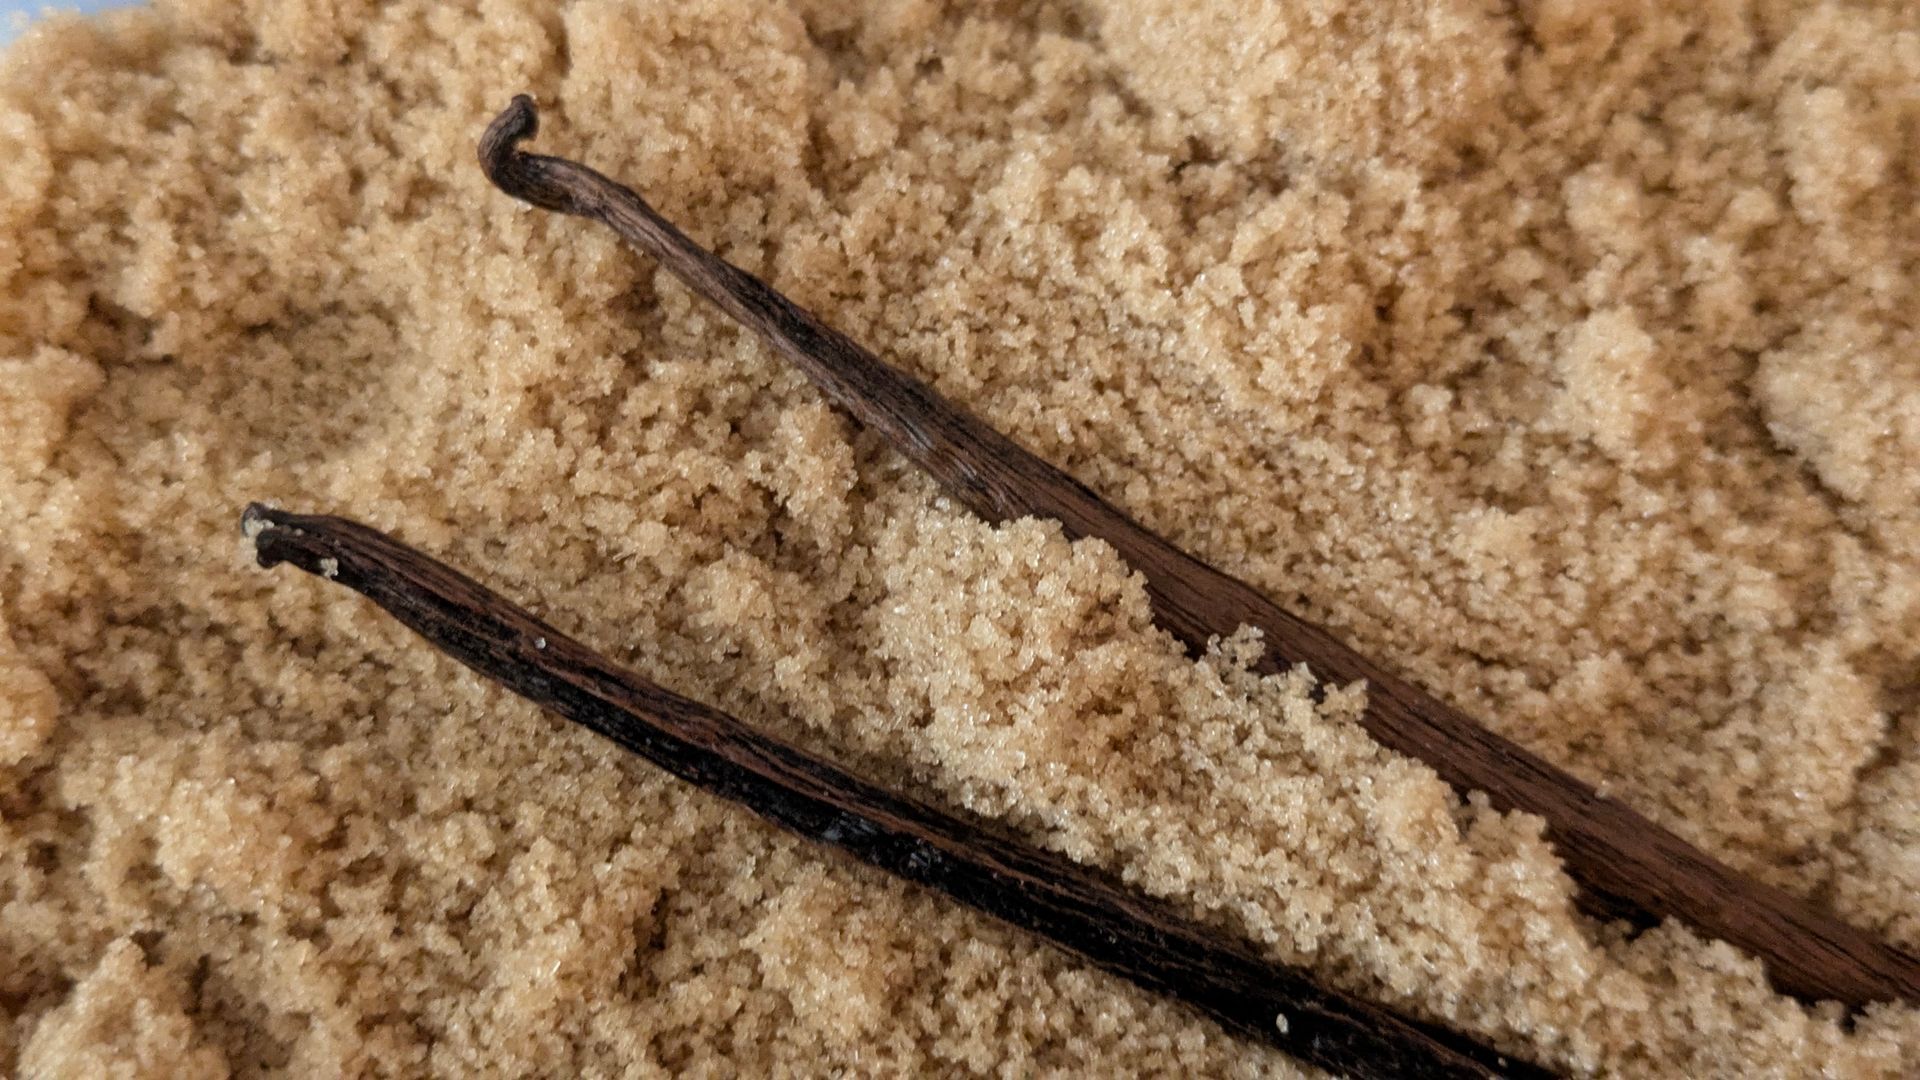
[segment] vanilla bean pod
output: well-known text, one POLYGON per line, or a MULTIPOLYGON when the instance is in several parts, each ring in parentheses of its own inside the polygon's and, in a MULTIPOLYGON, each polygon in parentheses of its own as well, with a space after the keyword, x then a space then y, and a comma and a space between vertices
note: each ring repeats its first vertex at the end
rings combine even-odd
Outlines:
POLYGON ((859 421, 876 430, 966 505, 991 522, 1031 515, 1058 519, 1071 536, 1105 539, 1144 577, 1157 623, 1194 650, 1247 624, 1263 631, 1266 651, 1258 670, 1273 673, 1303 662, 1325 683, 1367 682, 1369 693, 1362 723, 1381 744, 1425 762, 1458 791, 1483 790, 1497 808, 1538 813, 1591 912, 1649 923, 1672 916, 1761 957, 1777 987, 1807 999, 1835 999, 1853 1007, 1888 998, 1920 1003, 1920 959, 1772 886, 1745 877, 1675 834, 1354 651, 1325 629, 1284 610, 1247 584, 1215 569, 1139 524, 1066 474, 935 392, 924 382, 884 362, 763 282, 700 247, 632 191, 584 165, 518 149, 537 129, 536 107, 522 94, 487 127, 479 146, 479 161, 493 183, 509 195, 537 206, 600 221, 767 342, 859 421))
POLYGON ((877 786, 709 707, 670 692, 618 666, 461 573, 365 525, 335 517, 292 514, 254 504, 242 516, 262 567, 286 562, 358 591, 452 658, 542 707, 594 731, 679 777, 805 837, 1037 934, 1094 965, 1192 1006, 1237 1035, 1261 1040, 1322 1068, 1361 1077, 1534 1077, 1550 1075, 1467 1038, 1317 984, 1305 971, 1262 959, 1247 946, 1209 930, 1109 876, 1022 841, 987 822, 969 821, 877 786))

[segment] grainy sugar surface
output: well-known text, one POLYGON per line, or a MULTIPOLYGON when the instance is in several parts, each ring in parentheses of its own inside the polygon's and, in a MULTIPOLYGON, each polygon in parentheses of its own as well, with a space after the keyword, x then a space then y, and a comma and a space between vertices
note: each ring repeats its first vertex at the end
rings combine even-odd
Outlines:
POLYGON ((644 190, 669 217, 1175 537, 1732 862, 1912 947, 1920 934, 1920 7, 1894 3, 1238 3, 392 2, 178 0, 151 12, 40 25, 6 55, 0 102, 0 1073, 40 1076, 927 1073, 1294 1075, 1296 1067, 987 921, 801 844, 482 684, 331 584, 252 568, 234 522, 248 499, 361 516, 465 567, 648 675, 898 784, 995 816, 1349 986, 1476 1031, 1563 1070, 1628 1075, 1889 1077, 1920 1074, 1920 1012, 1877 1007, 1852 1024, 1769 993, 1754 960, 1670 926, 1636 937, 1582 920, 1536 822, 1457 800, 1423 765, 1377 750, 1352 723, 1356 692, 1311 704, 1304 678, 1252 679, 1242 638, 1195 663, 1151 629, 1140 588, 1109 550, 1031 521, 990 528, 958 510, 764 350, 590 224, 523 209, 489 189, 472 160, 478 131, 516 90, 539 95, 546 149, 583 158, 644 190))

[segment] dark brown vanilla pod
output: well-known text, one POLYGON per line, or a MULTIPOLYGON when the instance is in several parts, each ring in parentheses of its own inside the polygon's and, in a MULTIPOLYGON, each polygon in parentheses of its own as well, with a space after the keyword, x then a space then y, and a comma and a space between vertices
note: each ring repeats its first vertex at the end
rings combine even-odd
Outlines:
POLYGON ((1643 816, 1354 651, 1325 629, 1285 611, 1250 586, 1186 553, 909 374, 891 366, 757 279, 700 247, 657 213, 638 194, 583 165, 517 149, 538 128, 534 103, 523 94, 489 125, 479 144, 479 160, 491 180, 506 193, 534 205, 599 220, 757 334, 857 419, 875 429, 966 505, 992 522, 1029 515, 1059 519, 1070 536, 1105 539, 1145 578, 1157 623, 1194 650, 1247 624, 1263 631, 1267 651, 1258 669, 1271 674, 1304 662, 1325 683, 1367 682, 1370 691, 1362 723, 1380 744, 1425 762, 1458 791, 1484 790, 1497 808, 1539 814, 1591 912, 1649 923, 1671 916, 1761 957, 1776 987, 1806 999, 1834 999, 1854 1008, 1880 999, 1920 1003, 1920 959, 1771 886, 1748 878, 1643 816))
POLYGON ((775 824, 1038 935, 1098 967, 1187 1004, 1236 1034, 1264 1042, 1329 1071, 1359 1077, 1535 1077, 1551 1075, 1465 1037, 1318 984, 1303 970, 1262 959, 1248 946, 1190 921, 1168 905, 1093 869, 1026 843, 988 822, 968 820, 880 787, 707 706, 672 693, 620 667, 463 574, 367 526, 336 517, 290 514, 254 504, 241 519, 262 567, 286 562, 360 592, 449 656, 538 705, 596 732, 695 786, 744 806, 775 824))

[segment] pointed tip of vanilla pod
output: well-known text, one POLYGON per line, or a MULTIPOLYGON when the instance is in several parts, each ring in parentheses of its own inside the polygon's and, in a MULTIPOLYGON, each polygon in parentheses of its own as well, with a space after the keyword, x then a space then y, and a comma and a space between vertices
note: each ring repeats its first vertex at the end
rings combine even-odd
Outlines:
POLYGON ((275 511, 265 504, 258 502, 250 502, 245 508, 240 519, 241 532, 250 540, 256 539, 260 533, 274 524, 273 517, 275 511))
POLYGON ((287 528, 289 514, 263 503, 255 501, 246 506, 240 518, 240 528, 246 543, 251 547, 255 560, 260 566, 270 568, 285 560, 285 555, 273 543, 280 530, 287 528))

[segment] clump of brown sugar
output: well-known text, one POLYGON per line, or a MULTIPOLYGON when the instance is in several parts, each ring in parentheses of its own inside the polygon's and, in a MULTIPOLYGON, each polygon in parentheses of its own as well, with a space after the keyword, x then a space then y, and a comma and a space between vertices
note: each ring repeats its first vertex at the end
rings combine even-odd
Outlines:
POLYGON ((0 1071, 84 1074, 110 1059, 159 1075, 256 1071, 1179 1072, 1252 1075, 1291 1067, 1011 932, 802 845, 496 693, 321 583, 249 571, 230 538, 235 509, 256 497, 352 512, 468 568, 662 683, 1111 869, 1344 984, 1455 1022, 1573 1072, 1900 1075, 1920 1070, 1920 1016, 1882 1007, 1854 1023, 1771 994, 1753 961, 1669 927, 1633 939, 1581 920, 1535 822, 1456 800, 1423 766, 1379 751, 1351 724, 1352 695, 1312 705, 1301 679, 1252 679, 1243 638, 1194 663, 1151 629, 1140 587, 1102 544, 1068 544, 1050 524, 980 525, 819 400, 797 375, 598 231, 500 198, 472 165, 473 138, 507 92, 531 86, 579 156, 635 184, 677 222, 1203 555, 1344 630, 1357 644, 1739 865, 1909 945, 1920 944, 1914 671, 1920 592, 1911 410, 1920 18, 1901 5, 1522 5, 1305 5, 784 5, 712 0, 696 4, 190 3, 32 32, 0 83, 0 897, 0 1071))

